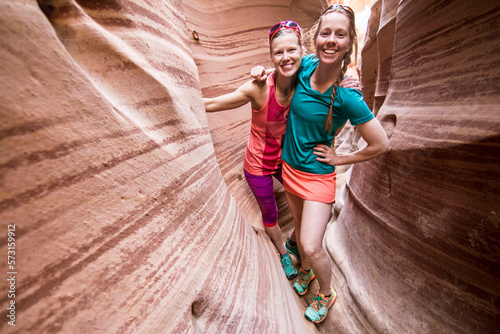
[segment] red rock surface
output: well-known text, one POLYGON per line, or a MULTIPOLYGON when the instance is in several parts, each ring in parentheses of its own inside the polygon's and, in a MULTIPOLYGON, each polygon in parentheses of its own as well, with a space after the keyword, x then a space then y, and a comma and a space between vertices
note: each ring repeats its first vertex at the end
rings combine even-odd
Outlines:
MULTIPOLYGON (((304 322, 302 311, 312 294, 297 299, 283 274, 275 250, 262 229, 259 212, 242 176, 242 160, 249 129, 249 109, 205 115, 202 98, 230 91, 246 80, 253 64, 268 64, 267 29, 278 20, 292 18, 307 28, 322 10, 323 1, 206 1, 40 0, 44 12, 34 0, 5 0, 0 2, 0 103, 0 225, 0 268, 7 279, 7 224, 16 224, 16 327, 8 326, 9 282, 0 279, 1 333, 268 333, 493 333, 499 329, 499 128, 499 8, 495 1, 376 1, 363 50, 362 82, 366 99, 390 135, 392 150, 387 156, 353 167, 339 219, 328 227, 325 242, 334 263, 333 282, 340 295, 327 320, 317 327, 304 322)), ((282 188, 278 188, 280 224, 288 234, 292 226, 282 188)), ((363 5, 350 1, 356 10, 363 5)))
POLYGON ((497 1, 474 2, 470 1, 386 1, 375 3, 363 53, 362 76, 364 93, 391 138, 392 151, 386 156, 354 167, 348 188, 346 203, 336 223, 331 225, 327 233, 326 245, 338 269, 334 274, 342 285, 342 293, 352 296, 352 300, 341 299, 328 321, 343 328, 342 332, 354 332, 350 324, 363 318, 374 331, 381 333, 499 333, 499 308, 500 282, 499 278, 500 128, 500 59, 498 55, 500 8, 497 1), (353 304, 359 305, 360 314, 346 318, 353 304))
POLYGON ((191 333, 307 332, 307 326, 279 263, 279 259, 266 236, 245 223, 235 201, 229 193, 218 165, 204 109, 198 72, 189 47, 182 1, 42 1, 44 13, 36 1, 0 1, 1 67, 1 174, 0 213, 2 228, 0 265, 3 277, 0 284, 1 333, 191 333), (16 327, 7 324, 8 286, 6 279, 7 224, 16 224, 16 327))

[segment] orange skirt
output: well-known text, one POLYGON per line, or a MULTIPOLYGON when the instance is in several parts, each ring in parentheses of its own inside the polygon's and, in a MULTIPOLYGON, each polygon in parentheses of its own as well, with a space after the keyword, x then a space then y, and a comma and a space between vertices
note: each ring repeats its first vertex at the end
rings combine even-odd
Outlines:
POLYGON ((285 190, 303 199, 325 203, 335 203, 335 190, 336 172, 329 174, 314 174, 301 171, 295 169, 283 161, 283 185, 285 190))

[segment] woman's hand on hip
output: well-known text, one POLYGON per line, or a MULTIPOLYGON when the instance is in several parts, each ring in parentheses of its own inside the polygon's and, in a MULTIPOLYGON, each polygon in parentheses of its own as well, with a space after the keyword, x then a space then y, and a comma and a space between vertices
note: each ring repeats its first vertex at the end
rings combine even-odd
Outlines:
POLYGON ((321 144, 314 147, 314 153, 317 157, 316 159, 321 162, 327 163, 328 164, 332 166, 336 166, 339 157, 336 154, 334 149, 326 145, 322 144, 321 144))

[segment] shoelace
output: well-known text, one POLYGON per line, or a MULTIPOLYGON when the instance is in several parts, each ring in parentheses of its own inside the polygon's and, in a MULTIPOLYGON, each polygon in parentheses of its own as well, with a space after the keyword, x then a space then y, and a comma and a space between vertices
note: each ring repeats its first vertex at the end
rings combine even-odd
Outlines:
POLYGON ((306 279, 306 275, 309 275, 306 273, 304 274, 301 270, 299 274, 298 281, 299 285, 302 285, 308 282, 310 280, 306 279))
POLYGON ((286 256, 288 257, 284 257, 283 259, 283 263, 287 266, 291 266, 293 265, 291 261, 290 257, 286 256))
POLYGON ((321 310, 319 309, 324 306, 323 303, 326 305, 327 304, 327 300, 322 298, 318 295, 318 296, 312 298, 313 302, 312 304, 312 308, 316 311, 317 311, 321 310))

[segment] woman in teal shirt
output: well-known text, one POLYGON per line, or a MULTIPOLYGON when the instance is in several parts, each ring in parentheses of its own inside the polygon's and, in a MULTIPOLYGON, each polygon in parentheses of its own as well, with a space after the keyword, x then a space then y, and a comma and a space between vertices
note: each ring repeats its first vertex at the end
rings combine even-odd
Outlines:
MULTIPOLYGON (((313 89, 310 82, 311 76, 318 65, 319 59, 312 53, 303 58, 302 70, 299 75, 297 88, 291 103, 291 107, 294 111, 287 124, 290 133, 285 140, 286 152, 283 153, 283 157, 288 164, 294 168, 306 172, 316 174, 326 174, 334 172, 335 166, 317 160, 314 150, 315 145, 322 144, 328 146, 333 142, 334 136, 333 131, 329 132, 324 130, 324 122, 330 106, 333 85, 323 93, 313 89)), ((338 87, 332 110, 332 117, 333 129, 340 129, 349 120, 353 126, 370 121, 374 116, 364 101, 361 92, 357 90, 338 87)))
POLYGON ((356 37, 353 12, 349 7, 341 5, 332 5, 323 13, 315 26, 311 29, 314 33, 311 45, 316 47, 315 53, 304 57, 297 87, 292 99, 282 155, 283 165, 283 180, 289 206, 296 225, 295 230, 302 262, 297 281, 294 285, 294 290, 300 295, 304 295, 307 291, 309 283, 316 277, 319 283, 318 294, 305 312, 305 318, 316 323, 325 320, 329 309, 336 299, 336 293, 331 286, 331 264, 327 253, 322 246, 323 237, 332 212, 332 206, 335 199, 335 166, 358 163, 372 159, 389 151, 389 141, 381 125, 370 111, 357 90, 338 87, 347 70, 356 37), (368 145, 364 148, 346 155, 337 155, 333 147, 333 140, 336 133, 349 120, 368 145))

